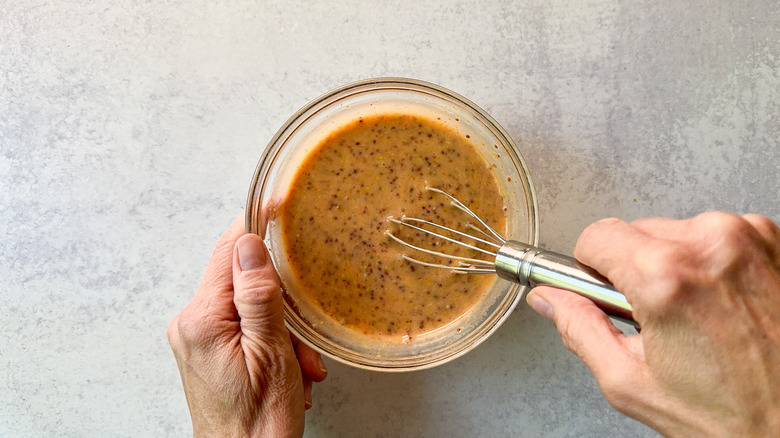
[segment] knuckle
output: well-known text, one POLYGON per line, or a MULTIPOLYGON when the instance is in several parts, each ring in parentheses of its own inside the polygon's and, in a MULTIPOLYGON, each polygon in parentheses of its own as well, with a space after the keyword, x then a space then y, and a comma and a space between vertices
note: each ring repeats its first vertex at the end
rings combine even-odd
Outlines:
POLYGON ((690 259, 690 255, 684 246, 670 242, 654 241, 647 245, 637 249, 634 255, 636 265, 647 278, 669 278, 673 280, 679 280, 680 274, 680 267, 690 259))
POLYGON ((712 281, 728 276, 743 269, 750 259, 750 249, 759 245, 763 248, 757 229, 747 220, 737 215, 719 212, 709 212, 698 217, 702 223, 705 234, 702 243, 703 247, 702 254, 706 262, 704 273, 705 279, 712 281))
POLYGON ((621 219, 615 218, 605 218, 597 221, 593 223, 588 226, 583 230, 582 235, 586 237, 589 237, 593 235, 599 235, 606 230, 610 230, 624 223, 621 219))
POLYGON ((556 318, 555 322, 561 337, 563 343, 566 348, 576 355, 579 356, 574 339, 572 325, 570 320, 566 319, 558 319, 556 318))
POLYGON ((626 393, 625 389, 626 383, 624 377, 620 374, 619 369, 612 369, 610 373, 606 373, 599 376, 597 380, 600 388, 605 398, 609 404, 616 408, 622 405, 623 400, 626 398, 626 393))
POLYGON ((771 232, 771 234, 780 234, 780 227, 767 217, 759 214, 747 214, 742 217, 751 223, 754 227, 763 229, 771 232))
POLYGON ((715 211, 701 214, 693 219, 696 228, 700 229, 706 239, 717 244, 724 245, 731 245, 752 235, 754 232, 753 228, 748 221, 739 216, 728 213, 715 211))
POLYGON ((601 219, 593 223, 592 226, 596 228, 611 228, 615 226, 624 222, 624 221, 618 218, 613 217, 601 219))
POLYGON ((629 389, 634 378, 629 376, 625 376, 617 372, 603 376, 599 382, 599 386, 606 401, 614 408, 620 412, 626 414, 630 414, 630 408, 635 402, 636 395, 629 389))
POLYGON ((585 228, 581 233, 576 243, 574 250, 574 256, 580 258, 587 248, 602 247, 605 240, 603 236, 610 232, 624 222, 617 218, 605 218, 592 223, 585 228))
MULTIPOLYGON (((583 357, 583 353, 579 340, 582 339, 584 329, 577 318, 559 316, 554 313, 555 323, 560 334, 563 343, 566 348, 579 357, 583 357)), ((569 310, 566 315, 580 315, 589 310, 590 305, 578 300, 568 304, 569 310)))
POLYGON ((710 215, 715 225, 722 226, 729 234, 740 234, 748 232, 751 228, 750 224, 740 216, 733 214, 722 212, 711 212, 710 215))
POLYGON ((622 413, 630 415, 633 409, 636 405, 637 397, 637 387, 646 387, 646 382, 642 377, 641 366, 636 361, 629 357, 619 364, 600 369, 598 374, 594 374, 606 401, 614 408, 622 413))
POLYGON ((180 344, 179 332, 178 328, 179 320, 179 315, 176 315, 170 322, 167 327, 167 335, 169 343, 172 348, 176 349, 180 344))
MULTIPOLYGON (((174 330, 177 332, 177 338, 179 343, 179 347, 190 346, 200 344, 207 338, 208 328, 208 321, 198 318, 189 311, 186 307, 180 315, 170 324, 175 326, 174 330)), ((169 325, 169 333, 172 329, 169 325)))
POLYGON ((744 219, 749 222, 752 227, 762 236, 767 239, 767 243, 774 245, 780 245, 780 227, 770 219, 765 216, 756 214, 748 214, 743 216, 744 219))
POLYGON ((237 304, 245 305, 257 310, 275 310, 282 305, 280 284, 278 280, 274 277, 267 276, 263 277, 256 276, 256 277, 245 280, 237 290, 234 299, 237 304))
POLYGON ((635 311, 665 312, 670 308, 677 305, 681 297, 689 291, 691 284, 695 279, 691 278, 689 266, 695 262, 695 256, 689 247, 678 243, 663 241, 653 241, 652 243, 637 250, 634 255, 634 263, 648 283, 648 297, 642 301, 640 310, 638 302, 635 306, 635 311))

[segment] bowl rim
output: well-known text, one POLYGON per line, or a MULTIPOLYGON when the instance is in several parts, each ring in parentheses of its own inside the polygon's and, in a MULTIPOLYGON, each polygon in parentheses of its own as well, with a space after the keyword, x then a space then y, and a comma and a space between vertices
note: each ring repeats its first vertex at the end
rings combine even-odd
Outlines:
MULTIPOLYGON (((516 163, 526 194, 526 204, 531 240, 530 244, 538 245, 539 237, 539 208, 536 194, 527 165, 515 142, 498 122, 484 110, 473 102, 457 93, 435 84, 420 80, 401 77, 377 77, 352 82, 331 90, 310 101, 286 120, 270 140, 261 155, 251 181, 245 211, 245 228, 247 233, 259 234, 263 239, 266 229, 261 212, 263 200, 262 196, 265 192, 272 163, 285 144, 279 140, 290 138, 311 117, 331 103, 349 96, 352 91, 363 89, 367 91, 392 90, 419 92, 427 90, 441 99, 442 95, 459 105, 473 111, 487 123, 487 127, 509 147, 514 155, 512 162, 516 163)), ((486 328, 477 334, 476 338, 450 353, 422 363, 409 365, 386 365, 357 361, 326 350, 315 344, 300 332, 288 319, 289 305, 286 298, 284 303, 285 313, 285 324, 289 331, 302 342, 319 352, 342 363, 358 368, 376 371, 396 372, 427 369, 449 362, 468 353, 490 337, 505 321, 513 312, 528 288, 519 286, 511 303, 503 308, 503 312, 486 328)), ((496 315, 490 314, 485 321, 496 315)))

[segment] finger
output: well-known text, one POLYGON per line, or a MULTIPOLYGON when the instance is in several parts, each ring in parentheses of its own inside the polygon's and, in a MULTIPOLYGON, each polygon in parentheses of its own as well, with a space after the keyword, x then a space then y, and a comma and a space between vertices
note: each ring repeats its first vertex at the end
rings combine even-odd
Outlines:
POLYGON ((752 225, 756 230, 766 241, 766 242, 776 246, 780 244, 780 227, 770 219, 764 216, 756 214, 746 214, 741 216, 752 225))
POLYGON ((536 311, 553 320, 565 346, 580 358, 591 371, 598 383, 605 398, 613 407, 626 414, 636 417, 644 407, 637 395, 651 392, 652 381, 648 376, 644 362, 644 353, 641 335, 626 336, 612 324, 608 317, 589 300, 574 293, 546 286, 541 286, 533 289, 527 297, 529 303, 536 311))
POLYGON ((534 309, 553 320, 566 347, 582 359, 592 372, 598 383, 606 400, 619 411, 634 418, 642 420, 652 419, 654 414, 659 411, 657 404, 652 402, 658 398, 659 391, 645 363, 642 335, 626 336, 612 324, 606 315, 589 300, 574 293, 546 286, 541 286, 533 289, 526 298, 534 309))
POLYGON ((648 236, 659 239, 675 240, 679 241, 690 237, 691 233, 690 226, 690 221, 686 220, 679 220, 670 218, 658 217, 653 218, 645 218, 632 221, 629 225, 648 236))
POLYGON ((629 338, 613 325, 605 313, 589 300, 574 293, 551 287, 541 286, 533 289, 526 298, 530 306, 542 315, 553 320, 565 346, 584 361, 599 381, 622 374, 621 369, 626 362, 644 358, 640 344, 628 340, 629 338))
MULTIPOLYGON (((297 341, 296 354, 297 358, 304 376, 315 382, 322 382, 327 376, 327 369, 320 354, 304 343, 296 340, 297 341)), ((295 340, 293 345, 296 345, 295 340)))
POLYGON ((180 334, 178 327, 179 319, 180 315, 176 315, 170 322, 167 328, 167 335, 170 345, 176 354, 178 348, 181 344, 180 334))
POLYGON ((186 346, 194 347, 207 345, 212 340, 223 335, 229 335, 236 330, 235 321, 239 318, 233 302, 232 249, 236 239, 244 232, 240 229, 243 215, 239 215, 228 230, 220 237, 214 250, 200 286, 192 300, 169 325, 168 330, 169 341, 174 349, 186 346))
POLYGON ((304 404, 305 410, 311 409, 313 403, 312 400, 312 385, 313 387, 312 381, 304 377, 303 382, 304 404))
POLYGON ((260 237, 255 234, 246 234, 237 239, 233 259, 234 303, 240 319, 240 325, 242 333, 267 342, 272 339, 283 340, 289 345, 289 335, 284 325, 283 310, 283 300, 281 294, 279 279, 265 247, 260 237))
POLYGON ((629 293, 636 286, 644 284, 646 273, 642 270, 646 267, 633 263, 637 249, 648 247, 654 239, 625 222, 618 219, 603 219, 588 226, 581 234, 575 246, 574 253, 575 258, 582 263, 594 269, 607 278, 630 299, 629 293))
POLYGON ((304 353, 304 360, 301 359, 301 352, 309 351, 315 354, 319 357, 319 354, 315 352, 305 344, 301 342, 294 335, 290 334, 290 340, 296 353, 296 358, 297 358, 302 371, 302 383, 304 391, 304 404, 305 410, 311 409, 313 402, 312 395, 313 385, 313 381, 322 381, 327 373, 327 370, 324 370, 324 363, 321 371, 318 367, 311 368, 312 361, 309 353, 304 353), (318 380, 312 379, 307 373, 307 368, 309 369, 308 374, 312 374, 316 375, 318 380))
POLYGON ((755 230, 762 239, 770 259, 776 266, 780 265, 780 227, 768 218, 764 216, 755 214, 747 214, 742 216, 755 230))
POLYGON ((630 224, 617 219, 605 219, 588 226, 583 232, 578 240, 574 251, 575 257, 582 263, 596 270, 608 279, 627 299, 632 306, 634 319, 641 323, 651 315, 665 312, 677 306, 678 295, 685 291, 685 282, 690 274, 691 266, 697 265, 692 261, 698 257, 696 249, 690 244, 678 241, 651 237, 630 224))
POLYGON ((220 237, 217 242, 204 274, 200 287, 196 295, 196 299, 205 299, 204 295, 209 296, 221 296, 223 299, 232 298, 233 282, 232 264, 234 247, 237 239, 245 233, 244 224, 244 215, 243 210, 234 220, 232 224, 220 237))
POLYGON ((266 228, 269 221, 278 218, 280 209, 280 201, 274 198, 266 200, 262 208, 262 214, 254 217, 254 223, 252 225, 257 228, 256 235, 265 236, 266 228), (259 221, 259 228, 257 226, 259 221))

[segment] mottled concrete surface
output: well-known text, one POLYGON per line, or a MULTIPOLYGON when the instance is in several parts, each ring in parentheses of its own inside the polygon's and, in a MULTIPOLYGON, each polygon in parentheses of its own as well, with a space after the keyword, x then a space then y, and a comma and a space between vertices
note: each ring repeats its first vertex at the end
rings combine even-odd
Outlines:
MULTIPOLYGON (((68 1, 0 0, 0 320, 0 436, 185 436, 190 434, 189 416, 176 367, 165 336, 166 325, 193 295, 215 240, 242 208, 255 163, 270 137, 296 109, 323 92, 350 81, 375 76, 407 76, 435 82, 467 96, 490 112, 520 144, 538 191, 543 245, 569 253, 582 227, 601 217, 688 216, 711 209, 761 213, 780 221, 780 5, 776 0, 718 1, 455 1, 217 2, 68 1)), ((314 408, 307 416, 308 437, 654 436, 651 430, 611 410, 585 367, 563 347, 552 325, 522 305, 494 337, 465 357, 439 368, 410 374, 387 375, 355 370, 330 361, 330 379, 315 388, 314 408)))

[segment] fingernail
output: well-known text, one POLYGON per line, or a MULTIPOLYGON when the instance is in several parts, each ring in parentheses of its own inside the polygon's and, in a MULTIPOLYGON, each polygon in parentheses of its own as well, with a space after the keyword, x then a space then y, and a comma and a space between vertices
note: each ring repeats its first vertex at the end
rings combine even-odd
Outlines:
POLYGON ((538 313, 548 319, 553 320, 552 308, 550 304, 545 300, 536 294, 531 292, 527 297, 527 301, 530 306, 538 313))
POLYGON ((318 359, 318 365, 320 370, 323 374, 327 374, 327 369, 321 356, 319 356, 318 359))
POLYGON ((267 258, 267 254, 262 245, 259 237, 255 235, 247 234, 238 239, 237 246, 239 262, 239 266, 242 271, 247 271, 261 268, 266 264, 267 258))

